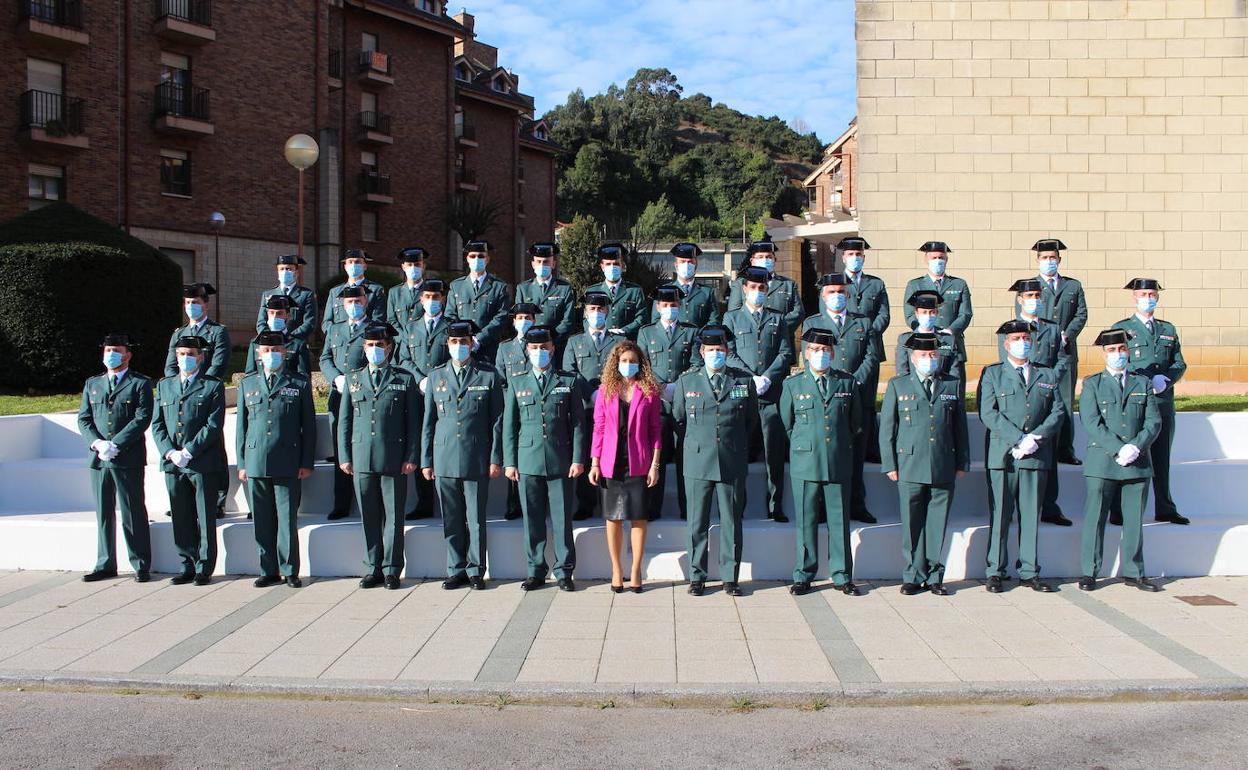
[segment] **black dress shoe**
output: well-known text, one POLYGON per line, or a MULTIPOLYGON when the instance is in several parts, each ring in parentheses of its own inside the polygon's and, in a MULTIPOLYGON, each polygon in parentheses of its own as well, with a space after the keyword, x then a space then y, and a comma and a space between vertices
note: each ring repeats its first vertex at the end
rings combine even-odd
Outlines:
POLYGON ((584 510, 577 510, 573 516, 573 521, 583 521, 589 519, 592 515, 592 511, 584 510))
POLYGON ((862 594, 861 590, 852 582, 848 582, 838 585, 833 583, 833 589, 849 596, 861 596, 862 594))
POLYGON ((216 515, 216 519, 221 519, 225 518, 226 514, 225 508, 224 504, 217 507, 216 515))
POLYGON ((530 576, 523 581, 521 585, 522 590, 527 591, 534 590, 543 586, 545 582, 544 578, 530 576))
POLYGON ((211 584, 211 576, 203 573, 196 573, 193 579, 194 586, 205 586, 211 584))
POLYGON ((414 509, 405 515, 405 520, 410 521, 418 520, 432 517, 432 511, 421 509, 414 509))
POLYGON ((688 585, 687 593, 694 596, 701 596, 704 594, 705 586, 704 582, 700 581, 693 581, 688 585))
POLYGON ((350 514, 347 511, 335 509, 330 512, 327 516, 327 520, 333 521, 345 518, 350 514))
POLYGON ((184 572, 171 578, 170 583, 174 585, 182 585, 191 583, 194 580, 195 576, 193 572, 184 572))
POLYGON ((400 578, 396 575, 387 575, 384 579, 385 588, 389 590, 396 590, 400 588, 401 584, 400 578))
POLYGON ((939 596, 946 596, 950 595, 950 591, 941 583, 928 584, 928 590, 933 594, 939 596))
POLYGON ((986 586, 986 590, 991 593, 1001 593, 1003 590, 1002 580, 1000 576, 996 575, 992 575, 988 579, 986 586))
POLYGON ((1060 513, 1040 517, 1040 522, 1067 527, 1074 525, 1072 521, 1060 513))
POLYGON ((246 515, 246 519, 249 520, 253 520, 253 513, 249 511, 246 515))
POLYGON ((292 575, 285 578, 285 582, 289 587, 296 588, 301 588, 303 584, 301 580, 298 576, 292 575))
POLYGON ((284 581, 281 577, 274 575, 263 575, 256 579, 253 584, 257 588, 264 588, 280 584, 284 581))
POLYGON ((770 513, 769 518, 778 523, 788 523, 789 519, 785 513, 781 509, 776 509, 770 513))
POLYGON ((469 585, 469 579, 466 575, 461 573, 447 578, 442 583, 442 588, 446 590, 454 590, 469 585))
POLYGON ((383 584, 384 580, 380 574, 370 574, 361 579, 359 583, 359 588, 364 589, 371 589, 383 584))
POLYGON ((789 593, 793 595, 804 595, 810 591, 811 587, 811 583, 808 581, 799 581, 791 584, 789 588, 789 593))
POLYGON ((742 592, 738 582, 725 582, 723 588, 725 593, 729 596, 738 597, 742 596, 742 592))
POLYGON ((1075 466, 1079 466, 1083 464, 1081 460, 1073 454, 1064 454, 1057 459, 1057 463, 1075 466))
POLYGON ((1154 521, 1165 523, 1170 523, 1178 525, 1189 525, 1191 520, 1175 512, 1167 514, 1156 515, 1154 521))
POLYGON ((135 575, 134 580, 138 583, 146 583, 150 581, 150 573, 147 571, 138 571, 135 575))
POLYGON ((118 573, 114 570, 98 570, 85 574, 82 577, 83 582, 95 582, 116 577, 118 573))
POLYGON ((522 518, 523 514, 521 509, 508 509, 504 515, 504 520, 516 520, 522 518))
POLYGON ((1123 579, 1126 585, 1135 587, 1140 590, 1148 592, 1160 592, 1162 589, 1147 577, 1133 578, 1128 577, 1123 579))
POLYGON ((575 592, 575 585, 571 577, 565 577, 558 580, 558 584, 559 590, 567 592, 575 592))
POLYGON ((908 596, 916 595, 922 592, 922 588, 919 584, 906 582, 900 586, 900 594, 908 596))
POLYGON ((481 576, 470 576, 468 578, 471 589, 476 590, 485 590, 487 586, 486 580, 481 576))
POLYGON ((864 510, 851 514, 851 520, 869 524, 874 524, 878 523, 877 519, 868 511, 864 509, 864 510))
POLYGON ((1123 518, 1121 512, 1116 512, 1118 513, 1111 512, 1108 518, 1108 524, 1116 526, 1123 526, 1123 518))
POLYGON ((1088 576, 1081 576, 1078 581, 1077 585, 1080 590, 1087 591, 1095 590, 1096 586, 1096 582, 1095 578, 1088 576))
POLYGON ((1028 587, 1037 592, 1047 593, 1054 592, 1055 588, 1050 584, 1043 581, 1038 577, 1034 577, 1030 579, 1020 581, 1020 587, 1028 587))

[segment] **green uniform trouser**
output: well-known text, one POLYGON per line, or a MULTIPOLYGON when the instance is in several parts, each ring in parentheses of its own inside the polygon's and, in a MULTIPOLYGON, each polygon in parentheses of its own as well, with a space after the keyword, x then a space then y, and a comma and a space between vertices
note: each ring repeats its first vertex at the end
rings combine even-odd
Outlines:
POLYGON ((355 471, 353 475, 358 503, 361 513, 366 550, 365 565, 371 575, 400 576, 404 567, 404 517, 406 509, 407 476, 355 471))
POLYGON ((828 540, 827 547, 829 576, 835 585, 842 585, 852 580, 852 550, 850 546, 850 534, 848 508, 848 487, 842 483, 806 481, 792 478, 796 525, 796 560, 793 576, 793 582, 809 582, 814 579, 817 569, 818 547, 818 526, 826 515, 828 540))
POLYGON ((247 487, 250 509, 253 515, 254 533, 259 553, 260 573, 265 576, 274 576, 280 574, 284 576, 298 576, 300 569, 300 559, 297 520, 297 514, 301 500, 302 483, 297 477, 255 477, 247 476, 247 487))
MULTIPOLYGON (((768 514, 782 509, 784 469, 788 454, 787 435, 780 417, 778 404, 759 400, 759 421, 767 479, 767 495, 764 509, 768 514)), ((741 507, 743 511, 746 503, 744 484, 742 488, 741 507)), ((772 388, 780 388, 781 384, 777 382, 772 384, 772 388)))
POLYGON ((1103 555, 1105 526, 1114 500, 1121 500, 1123 519, 1121 549, 1121 572, 1124 577, 1140 578, 1145 576, 1143 553, 1142 518, 1147 502, 1149 483, 1147 478, 1124 481, 1088 477, 1081 550, 1082 576, 1099 577, 1103 555))
MULTIPOLYGON (((868 438, 865 431, 855 436, 852 443, 851 476, 848 486, 848 510, 854 515, 867 513, 865 488, 864 467, 868 450, 868 438)), ((863 408, 864 426, 869 415, 875 411, 863 408)))
POLYGON ((97 526, 97 554, 96 571, 116 571, 116 507, 121 509, 123 532, 131 566, 137 572, 148 572, 151 566, 151 551, 149 525, 144 494, 144 468, 109 467, 102 469, 92 469, 91 475, 96 502, 97 526))
POLYGON ((742 516, 745 498, 745 478, 722 482, 688 478, 686 484, 688 510, 687 531, 687 549, 691 582, 705 582, 707 574, 711 497, 714 492, 718 502, 720 555, 719 553, 720 579, 725 582, 737 582, 742 554, 742 516))
MULTIPOLYGON (((1059 392, 1063 401, 1063 412, 1065 419, 1062 425, 1055 453, 1055 457, 1066 457, 1075 455, 1073 440, 1074 436, 1073 410, 1075 390, 1075 383, 1078 376, 1078 364, 1077 345, 1071 339, 1071 353, 1069 359, 1069 364, 1059 381, 1059 392)), ((1046 511, 1048 510, 1046 500, 1046 511)))
POLYGON ((331 453, 334 480, 332 510, 350 513, 353 486, 352 477, 341 469, 338 454, 337 429, 339 408, 342 396, 335 388, 331 386, 328 398, 328 410, 330 427, 331 445, 331 453))
POLYGON ((486 550, 486 510, 488 502, 490 480, 488 476, 477 478, 457 478, 437 476, 435 480, 437 493, 442 515, 444 536, 447 546, 447 568, 448 578, 459 575, 482 576, 487 569, 486 550))
MULTIPOLYGON (((871 458, 875 461, 879 462, 879 441, 878 437, 879 421, 875 406, 875 399, 877 395, 883 357, 881 354, 863 386, 863 402, 864 412, 860 437, 863 441, 863 452, 864 458, 871 458)), ((865 511, 865 487, 862 497, 865 511)), ((878 351, 882 353, 883 349, 882 344, 878 351)))
POLYGON ((1171 456, 1175 433, 1175 411, 1172 390, 1169 397, 1158 397, 1158 410, 1161 416, 1162 426, 1159 435, 1149 448, 1151 465, 1153 470, 1153 481, 1155 516, 1167 517, 1179 514, 1172 496, 1170 482, 1170 474, 1171 456))
POLYGON ((1019 529, 1019 539, 1016 565, 1020 579, 1029 580, 1040 574, 1037 556, 1038 530, 1041 502, 1050 470, 1012 468, 1008 469, 991 469, 987 472, 991 515, 987 557, 987 576, 1007 577, 1008 537, 1012 519, 1017 514, 1019 529))
POLYGON ((1056 459, 1054 460, 1052 466, 1044 471, 1045 479, 1041 507, 1041 515, 1047 517, 1054 517, 1064 515, 1057 501, 1060 489, 1059 484, 1056 459))
POLYGON ((183 571, 211 576, 214 572, 217 555, 216 515, 219 473, 215 471, 204 473, 186 470, 166 472, 166 483, 171 506, 174 542, 183 564, 183 571))
POLYGON ((575 568, 576 556, 573 534, 572 519, 574 492, 574 480, 565 475, 549 477, 521 474, 519 484, 523 515, 527 538, 528 573, 530 577, 545 578, 548 572, 545 552, 547 540, 546 516, 549 511, 554 536, 555 561, 553 572, 557 578, 571 578, 575 568))
POLYGON ((664 505, 667 471, 667 463, 674 463, 678 505, 681 518, 687 518, 687 507, 683 469, 683 445, 676 425, 670 413, 670 403, 662 401, 662 447, 657 486, 646 489, 647 508, 657 514, 661 514, 664 505))
POLYGON ((928 484, 898 481, 902 527, 902 545, 905 564, 903 571, 903 582, 936 584, 942 583, 945 566, 942 560, 947 521, 954 495, 954 484, 928 484))

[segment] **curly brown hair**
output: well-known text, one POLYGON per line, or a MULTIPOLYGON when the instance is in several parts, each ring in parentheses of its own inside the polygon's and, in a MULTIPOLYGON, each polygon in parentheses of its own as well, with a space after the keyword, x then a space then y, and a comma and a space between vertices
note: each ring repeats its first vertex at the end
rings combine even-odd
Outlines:
POLYGON ((660 385, 652 370, 649 360, 643 350, 634 342, 626 340, 619 342, 610 352, 601 374, 600 397, 618 396, 623 392, 625 380, 618 370, 618 363, 624 352, 634 352, 639 359, 638 385, 646 396, 653 397, 660 391, 660 385))

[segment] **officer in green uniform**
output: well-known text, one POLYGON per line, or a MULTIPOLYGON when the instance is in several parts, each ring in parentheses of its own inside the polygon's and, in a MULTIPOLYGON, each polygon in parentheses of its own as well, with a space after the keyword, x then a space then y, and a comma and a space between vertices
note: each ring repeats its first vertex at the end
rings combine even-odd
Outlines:
MULTIPOLYGON (((1191 520, 1179 514, 1171 492, 1170 469, 1175 427, 1174 384, 1183 377, 1186 367, 1176 326, 1154 316, 1162 286, 1154 279, 1135 278, 1123 288, 1132 290, 1137 309, 1135 314, 1116 323, 1113 327, 1126 330, 1129 337, 1129 370, 1150 379, 1161 421, 1161 430, 1156 440, 1150 446, 1154 502, 1154 521, 1188 525, 1191 520)), ((1116 503, 1113 507, 1114 524, 1122 519, 1122 506, 1116 503)))
POLYGON ((488 272, 490 257, 490 245, 485 241, 472 241, 464 245, 464 257, 469 273, 452 281, 447 299, 447 310, 454 319, 472 321, 479 329, 473 342, 473 360, 493 365, 497 348, 502 336, 507 317, 506 310, 512 304, 509 287, 505 282, 488 272))
MULTIPOLYGON (((906 320, 911 329, 916 328, 917 321, 913 308, 908 302, 911 295, 920 290, 936 291, 942 298, 937 324, 938 330, 950 332, 956 338, 958 354, 965 359, 966 353, 963 335, 971 323, 973 315, 970 289, 965 280, 945 274, 949 254, 953 250, 943 241, 928 241, 918 248, 924 253, 927 270, 926 275, 910 280, 907 284, 904 295, 906 320)), ((961 393, 965 396, 965 382, 963 380, 961 393)))
MULTIPOLYGON (((292 368, 288 345, 292 340, 279 330, 259 333, 252 345, 259 359, 259 369, 239 382, 235 445, 239 481, 245 483, 254 522, 254 532, 259 553, 260 577, 254 582, 258 588, 284 583, 296 588, 301 586, 297 516, 301 500, 303 481, 312 475, 316 440, 315 406, 309 376, 292 368)), ((269 301, 286 298, 274 295, 269 301)))
POLYGON ((892 377, 887 387, 880 416, 880 435, 882 471, 899 486, 904 566, 901 594, 913 595, 926 590, 945 597, 943 552, 947 521, 954 494, 955 482, 969 470, 968 430, 961 382, 939 371, 939 342, 934 334, 915 333, 908 342, 912 374, 892 377))
MULTIPOLYGON (((406 311, 410 319, 398 328, 394 364, 407 370, 415 376, 422 394, 427 390, 427 376, 435 369, 448 361, 447 338, 450 322, 444 312, 447 284, 442 279, 422 279, 419 316, 413 311, 406 311)), ((405 514, 405 520, 417 520, 432 517, 435 495, 434 484, 418 473, 413 475, 416 498, 413 508, 405 514)))
MULTIPOLYGON (((1054 369, 1060 378, 1064 378, 1070 366, 1070 357, 1058 322, 1043 317, 1043 283, 1037 278, 1017 280, 1008 290, 1016 293, 1017 319, 1033 326, 1030 336, 1030 361, 1034 364, 1054 369)), ((1071 520, 1065 517, 1058 503, 1059 485, 1057 470, 1057 450, 1045 453, 1050 465, 1045 485, 1040 517, 1041 522, 1062 526, 1072 526, 1071 520)), ((998 335, 999 360, 1006 361, 1007 353, 1004 338, 998 335)))
POLYGON ((1037 328, 1032 320, 1012 320, 996 329, 1004 349, 1004 361, 984 367, 977 390, 980 418, 985 427, 990 515, 989 544, 987 558, 987 591, 999 594, 1007 577, 1008 537, 1012 518, 1017 514, 1019 528, 1018 569, 1021 583, 1039 592, 1052 592, 1052 586, 1040 580, 1037 551, 1038 527, 1045 487, 1052 475, 1053 459, 1064 415, 1060 392, 1061 372, 1036 360, 1034 338, 1037 328))
POLYGON ((726 313, 723 325, 732 333, 729 345, 729 367, 750 373, 758 396, 759 418, 764 461, 767 471, 767 496, 764 504, 769 518, 777 522, 787 522, 788 518, 782 508, 784 489, 784 468, 788 453, 785 433, 778 407, 784 379, 788 374, 794 361, 792 334, 781 313, 765 306, 770 275, 764 268, 748 267, 741 272, 743 305, 726 313))
MULTIPOLYGON (((951 332, 938 330, 936 325, 940 305, 943 301, 941 295, 934 291, 921 290, 913 294, 906 302, 915 309, 916 328, 918 332, 935 334, 938 340, 939 372, 961 380, 965 380, 965 356, 959 351, 956 338, 951 332)), ((895 359, 896 375, 907 375, 911 373, 909 350, 907 343, 916 331, 907 330, 898 337, 895 359)))
MULTIPOLYGON (((612 306, 610 298, 602 291, 592 290, 585 293, 582 298, 582 316, 586 330, 569 338, 563 353, 562 370, 578 375, 586 382, 589 392, 596 390, 600 384, 602 370, 611 351, 626 336, 608 330, 608 315, 612 306)), ((596 514, 599 506, 599 497, 597 489, 588 483, 588 474, 583 474, 577 481, 577 510, 574 516, 575 521, 585 520, 596 514)))
POLYGON ((484 574, 487 568, 486 517, 490 480, 502 474, 502 440, 503 384, 501 375, 489 364, 477 360, 470 352, 480 330, 473 321, 455 321, 448 332, 449 362, 433 370, 428 379, 425 394, 421 468, 425 479, 435 481, 448 551, 447 567, 448 577, 442 584, 446 590, 468 585, 477 590, 486 588, 484 574))
POLYGON ((553 571, 561 591, 575 591, 573 576, 576 560, 572 521, 574 479, 585 473, 589 449, 589 427, 585 407, 588 396, 584 381, 577 375, 553 368, 556 334, 550 327, 534 326, 525 333, 530 370, 511 379, 506 388, 502 433, 504 467, 507 478, 519 484, 527 541, 528 575, 520 587, 527 592, 544 584, 548 569, 545 552, 547 540, 546 518, 549 513, 554 534, 555 561, 553 571))
POLYGON ((608 303, 606 310, 606 329, 613 333, 633 340, 647 318, 645 297, 642 288, 638 284, 622 279, 626 265, 627 249, 619 243, 606 243, 598 246, 597 253, 604 280, 587 288, 586 294, 597 292, 607 297, 608 303))
MULTIPOLYGON (((800 323, 804 314, 799 289, 795 281, 790 278, 775 273, 775 244, 768 235, 764 240, 753 242, 747 246, 746 258, 741 267, 741 271, 748 267, 762 268, 768 272, 769 280, 765 304, 768 308, 779 311, 788 328, 794 331, 800 323)), ((742 272, 738 272, 738 277, 728 286, 727 311, 732 312, 744 304, 742 272)))
MULTIPOLYGON (((713 289, 696 281, 698 259, 703 252, 695 243, 682 242, 674 245, 670 251, 674 264, 674 279, 662 288, 673 287, 680 293, 679 323, 691 325, 695 331, 707 325, 720 324, 722 316, 720 302, 713 289)), ((660 320, 660 312, 657 301, 651 305, 650 323, 660 320)))
POLYGON ((97 526, 97 559, 93 571, 82 576, 85 582, 93 582, 117 576, 116 543, 116 508, 120 506, 123 532, 130 561, 137 583, 150 580, 151 554, 149 527, 144 495, 144 467, 146 463, 145 432, 152 419, 153 401, 151 379, 129 369, 134 344, 128 334, 113 333, 105 336, 101 346, 106 373, 88 379, 85 383, 78 416, 79 431, 94 455, 90 461, 92 484, 96 502, 97 526))
MULTIPOLYGON (((183 292, 184 311, 189 323, 174 330, 169 342, 164 373, 167 378, 179 374, 175 353, 176 341, 187 336, 195 336, 204 339, 209 347, 205 351, 205 374, 228 383, 231 345, 227 328, 209 317, 207 309, 208 298, 217 293, 212 284, 198 283, 185 286, 183 292)), ((215 510, 216 518, 223 518, 229 489, 228 466, 223 443, 219 448, 223 466, 216 483, 217 495, 215 510)))
POLYGON ((534 278, 517 285, 515 296, 516 304, 531 304, 537 307, 535 325, 551 327, 556 337, 556 354, 560 353, 567 338, 574 330, 574 317, 576 305, 575 293, 570 283, 556 275, 560 248, 558 244, 551 242, 539 242, 531 245, 529 251, 534 278))
MULTIPOLYGON (((290 297, 279 294, 273 294, 265 301, 267 317, 267 325, 262 334, 269 331, 281 334, 285 339, 283 356, 284 360, 283 369, 289 373, 309 378, 311 373, 310 354, 306 342, 290 333, 290 317, 293 310, 290 297)), ((254 338, 249 345, 246 358, 245 374, 250 375, 260 370, 256 342, 254 338)))
POLYGON ((811 328, 803 334, 805 367, 785 380, 779 408, 784 429, 789 436, 789 473, 792 481, 796 521, 796 560, 790 592, 798 596, 809 591, 817 569, 819 524, 826 517, 827 525, 829 574, 835 589, 853 597, 861 593, 852 581, 852 553, 848 515, 850 470, 855 434, 861 430, 860 387, 852 374, 832 368, 835 337, 829 332, 811 328))
POLYGON ((267 301, 273 296, 285 296, 291 301, 290 313, 285 330, 290 337, 305 342, 308 336, 316 328, 317 304, 315 292, 311 289, 298 283, 298 269, 307 261, 296 255, 283 255, 277 257, 275 263, 278 281, 277 287, 268 289, 262 293, 256 323, 256 333, 270 330, 267 301))
POLYGON ((1148 495, 1149 480, 1154 472, 1150 448, 1159 438, 1162 428, 1159 400, 1149 375, 1129 372, 1130 331, 1115 328, 1101 332, 1094 343, 1105 351, 1106 369, 1084 379, 1080 399, 1080 418, 1089 440, 1083 467, 1087 485, 1081 552, 1081 576, 1077 584, 1081 590, 1094 591, 1102 562, 1106 521, 1115 502, 1121 500, 1123 519, 1121 570, 1126 583, 1145 591, 1154 592, 1162 590, 1145 576, 1142 521, 1148 495))
POLYGON ((676 382, 671 414, 682 431, 685 485, 688 500, 687 545, 690 575, 689 593, 698 597, 704 593, 707 576, 708 542, 712 496, 716 497, 719 513, 720 577, 729 596, 741 596, 738 580, 742 550, 742 523, 748 462, 747 454, 749 437, 758 420, 758 398, 753 379, 749 373, 728 365, 729 346, 733 341, 732 331, 721 325, 704 327, 699 333, 699 352, 703 365, 684 373, 676 382))
MULTIPOLYGON (((512 306, 510 313, 515 336, 500 345, 496 358, 495 367, 504 378, 504 388, 514 378, 525 374, 530 368, 527 344, 525 334, 533 327, 541 309, 538 305, 531 302, 518 302, 512 306)), ((520 519, 522 515, 519 486, 515 481, 508 484, 507 506, 504 516, 506 520, 520 519)), ((557 358, 564 340, 556 335, 556 354, 557 358)))
POLYGON ((845 276, 849 312, 869 318, 873 336, 873 347, 876 363, 869 378, 864 384, 864 392, 872 395, 864 414, 867 420, 863 425, 862 438, 866 448, 865 458, 867 462, 879 463, 878 420, 874 405, 874 396, 878 391, 880 368, 886 358, 884 334, 891 322, 890 304, 884 281, 878 277, 863 273, 866 253, 872 246, 862 237, 848 237, 836 244, 841 253, 845 276))
POLYGON ((664 500, 666 464, 674 461, 676 465, 677 498, 681 519, 688 517, 684 485, 683 462, 677 428, 671 414, 670 404, 677 379, 692 366, 697 342, 697 328, 678 319, 683 315, 683 301, 687 295, 673 284, 657 288, 653 303, 658 319, 638 331, 637 343, 649 360, 653 373, 663 387, 663 444, 657 485, 647 488, 647 505, 651 522, 661 517, 664 500))
POLYGON ((1078 374, 1078 337, 1086 325, 1089 316, 1082 282, 1058 273, 1062 258, 1061 252, 1068 248, 1060 239, 1040 239, 1033 246, 1042 288, 1040 316, 1057 322, 1061 334, 1063 346, 1068 357, 1068 365, 1062 376, 1062 400, 1066 416, 1056 452, 1057 462, 1063 464, 1082 465, 1074 451, 1074 422, 1073 417, 1074 387, 1078 374))
POLYGON ((398 589, 404 565, 404 512, 406 507, 407 477, 419 468, 423 403, 417 379, 409 370, 393 365, 395 330, 388 323, 369 324, 364 333, 364 351, 368 366, 349 372, 340 408, 337 430, 338 457, 341 469, 352 477, 363 524, 367 572, 358 585, 365 590, 383 584, 390 590, 398 589))
MULTIPOLYGON (((803 332, 815 329, 830 333, 834 337, 833 368, 853 374, 861 390, 857 405, 862 412, 859 417, 859 424, 866 427, 874 414, 875 392, 867 389, 873 371, 879 370, 872 336, 872 320, 864 315, 849 310, 849 279, 844 273, 829 273, 821 276, 817 283, 820 294, 820 312, 805 319, 803 323, 803 332)), ((852 520, 873 524, 877 521, 867 508, 863 466, 869 452, 867 431, 861 430, 854 437, 852 476, 849 486, 849 511, 852 520)))
MULTIPOLYGON (((337 437, 337 422, 347 373, 365 366, 363 333, 366 327, 367 304, 371 301, 365 287, 356 285, 344 289, 339 298, 346 321, 332 325, 326 335, 319 361, 319 367, 323 377, 330 386, 328 409, 331 436, 337 437)), ((335 521, 349 515, 353 493, 351 478, 341 470, 337 451, 338 442, 332 440, 334 469, 333 506, 327 518, 335 521)))
POLYGON ((224 383, 206 373, 206 354, 212 345, 201 336, 185 336, 174 343, 178 374, 162 379, 157 385, 155 399, 157 410, 152 421, 152 434, 160 455, 171 506, 174 542, 183 564, 183 572, 171 580, 175 584, 207 585, 211 580, 217 558, 216 509, 220 480, 226 472, 223 426, 225 415, 224 383))
POLYGON ((419 246, 412 246, 401 249, 398 255, 398 261, 404 276, 404 282, 386 290, 386 321, 401 332, 410 322, 420 320, 424 314, 423 298, 425 279, 425 271, 428 255, 425 249, 419 246))
POLYGON ((363 249, 346 249, 340 262, 348 279, 332 289, 327 297, 325 313, 321 325, 322 331, 328 334, 331 326, 352 323, 358 320, 377 321, 384 321, 386 304, 384 286, 364 276, 368 264, 374 261, 363 249), (349 316, 343 302, 344 292, 348 289, 358 289, 364 290, 366 299, 364 319, 354 319, 349 316))

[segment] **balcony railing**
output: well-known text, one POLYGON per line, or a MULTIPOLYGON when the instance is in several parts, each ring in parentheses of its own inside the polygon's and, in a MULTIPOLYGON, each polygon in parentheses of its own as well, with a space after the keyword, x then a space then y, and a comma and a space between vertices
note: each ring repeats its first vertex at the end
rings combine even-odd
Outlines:
POLYGON ((212 0, 154 0, 155 12, 155 19, 171 18, 207 27, 212 27, 212 0))
POLYGON ((59 26, 82 29, 82 0, 18 0, 19 12, 21 19, 38 21, 59 26))
POLYGON ((456 179, 457 183, 469 185, 476 185, 476 178, 475 171, 471 169, 461 167, 456 169, 456 179))
POLYGON ((456 138, 474 142, 476 141, 476 137, 475 126, 467 125, 461 123, 455 125, 455 132, 456 138))
POLYGON ((328 73, 329 77, 341 80, 343 71, 342 68, 342 58, 341 51, 337 49, 330 49, 328 57, 328 73))
POLYGON ((156 117, 171 116, 210 122, 210 93, 208 89, 198 88, 172 82, 164 82, 155 87, 154 113, 156 117))
POLYGON ((84 133, 85 126, 84 115, 84 100, 80 98, 70 98, 65 95, 35 90, 28 90, 21 96, 20 115, 20 129, 40 128, 51 136, 80 135, 84 133))
POLYGON ((378 51, 361 50, 359 59, 360 71, 363 73, 375 72, 384 75, 389 75, 391 66, 391 57, 386 53, 378 51))
POLYGON ((373 170, 365 170, 360 172, 358 182, 360 195, 372 195, 391 196, 390 175, 373 170))
POLYGON ((373 111, 364 111, 359 114, 359 123, 361 130, 369 132, 374 132, 387 135, 391 134, 391 115, 373 111))

